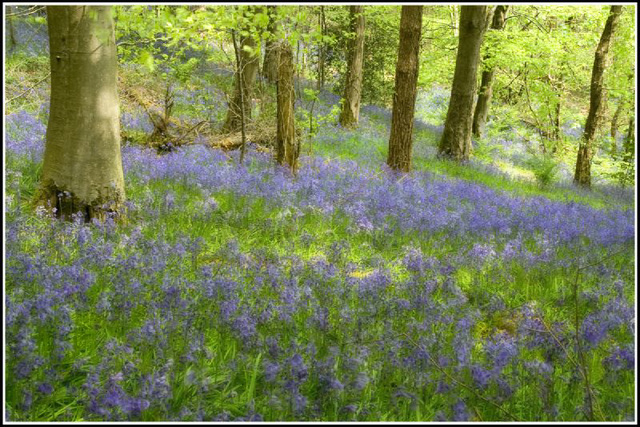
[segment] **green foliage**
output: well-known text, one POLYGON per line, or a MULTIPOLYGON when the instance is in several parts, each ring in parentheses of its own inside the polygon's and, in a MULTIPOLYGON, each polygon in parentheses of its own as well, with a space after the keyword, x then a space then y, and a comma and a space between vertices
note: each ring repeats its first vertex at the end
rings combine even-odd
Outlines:
POLYGON ((314 107, 319 100, 318 95, 319 91, 309 88, 303 88, 304 100, 308 102, 307 108, 302 109, 301 112, 303 114, 296 114, 296 118, 302 117, 298 121, 297 127, 308 127, 308 132, 307 134, 309 138, 313 138, 317 134, 318 121, 314 114, 314 107))
MULTIPOLYGON (((391 106, 395 80, 395 70, 399 37, 400 8, 395 6, 364 7, 365 22, 364 57, 363 78, 361 99, 363 103, 385 106, 391 106)), ((344 86, 344 78, 346 71, 347 47, 354 34, 350 31, 349 12, 348 7, 337 6, 335 7, 325 7, 327 26, 326 60, 325 67, 327 76, 334 76, 333 80, 329 77, 327 82, 332 84, 334 93, 342 93, 344 86)))
POLYGON ((622 187, 633 187, 635 184, 635 162, 631 161, 624 161, 617 163, 618 170, 612 173, 608 174, 609 178, 614 180, 622 187))
POLYGON ((543 155, 541 156, 535 156, 531 157, 528 163, 533 173, 540 188, 544 189, 549 187, 554 181, 556 177, 558 165, 556 160, 551 155, 543 155))
POLYGON ((420 53, 420 62, 418 82, 419 87, 428 88, 435 86, 450 88, 455 67, 458 39, 456 32, 458 23, 452 21, 452 9, 460 6, 451 5, 447 7, 427 7, 424 12, 420 53))
POLYGON ((196 58, 190 58, 188 61, 177 65, 173 70, 175 78, 178 82, 185 83, 190 79, 199 62, 196 58))
POLYGON ((391 106, 395 82, 395 71, 399 38, 400 7, 396 6, 378 6, 376 7, 365 7, 365 28, 364 57, 362 102, 384 106, 391 106))

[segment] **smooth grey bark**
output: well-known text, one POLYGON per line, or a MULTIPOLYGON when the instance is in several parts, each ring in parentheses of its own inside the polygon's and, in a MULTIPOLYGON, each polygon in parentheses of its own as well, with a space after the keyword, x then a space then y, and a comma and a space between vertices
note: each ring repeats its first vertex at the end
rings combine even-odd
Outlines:
POLYGON ((412 158, 412 137, 419 66, 419 52, 422 21, 422 14, 423 6, 402 6, 400 26, 400 35, 395 80, 395 91, 393 99, 393 106, 387 163, 391 169, 406 172, 410 171, 412 158))
POLYGON ((461 6, 459 36, 456 64, 449 105, 442 137, 439 144, 439 154, 458 161, 469 160, 471 148, 471 135, 473 115, 473 107, 476 85, 476 78, 481 44, 486 22, 486 6, 461 6))
POLYGON ((46 134, 46 141, 43 166, 38 199, 43 206, 57 209, 56 215, 68 218, 79 210, 87 220, 104 217, 105 212, 117 212, 125 198, 125 192, 120 145, 119 103, 116 77, 117 59, 114 28, 111 6, 48 6, 47 10, 51 71, 51 84, 50 111, 46 134))
POLYGON ((574 181, 577 185, 588 188, 591 186, 591 162, 593 154, 593 141, 602 115, 601 112, 603 108, 604 74, 609 48, 622 10, 622 6, 611 6, 609 15, 596 51, 592 72, 590 90, 590 104, 589 111, 577 156, 574 181))
POLYGON ((348 67, 344 92, 344 101, 339 119, 339 123, 344 127, 350 128, 356 127, 358 123, 362 88, 364 53, 364 33, 365 29, 364 6, 353 6, 349 6, 350 11, 351 31, 356 35, 350 42, 348 50, 348 67))
MULTIPOLYGON (((482 136, 487 118, 492 95, 492 89, 494 73, 494 68, 487 67, 482 73, 482 79, 474 114, 472 128, 472 132, 474 136, 478 137, 482 136)), ((494 11, 491 27, 492 30, 502 30, 504 27, 506 14, 508 6, 497 5, 494 11)), ((483 59, 485 63, 489 58, 489 54, 483 59)))

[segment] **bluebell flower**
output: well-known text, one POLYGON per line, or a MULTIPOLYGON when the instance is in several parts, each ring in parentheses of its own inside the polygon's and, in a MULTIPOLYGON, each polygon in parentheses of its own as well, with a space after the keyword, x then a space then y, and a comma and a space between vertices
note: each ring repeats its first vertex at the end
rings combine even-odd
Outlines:
POLYGON ((462 399, 458 399, 456 403, 452 406, 453 416, 453 421, 469 421, 470 417, 465 403, 462 399))

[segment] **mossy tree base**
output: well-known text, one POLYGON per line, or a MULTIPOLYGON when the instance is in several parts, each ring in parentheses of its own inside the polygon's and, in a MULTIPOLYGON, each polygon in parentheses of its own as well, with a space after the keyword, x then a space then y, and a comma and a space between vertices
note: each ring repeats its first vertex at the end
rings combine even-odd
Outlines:
POLYGON ((124 219, 124 211, 123 207, 124 195, 118 194, 115 190, 90 202, 84 201, 80 199, 75 195, 67 190, 58 187, 51 183, 39 189, 36 201, 37 206, 40 206, 57 218, 69 221, 75 220, 78 216, 82 217, 85 223, 91 222, 95 219, 101 222, 109 217, 120 220, 124 219))

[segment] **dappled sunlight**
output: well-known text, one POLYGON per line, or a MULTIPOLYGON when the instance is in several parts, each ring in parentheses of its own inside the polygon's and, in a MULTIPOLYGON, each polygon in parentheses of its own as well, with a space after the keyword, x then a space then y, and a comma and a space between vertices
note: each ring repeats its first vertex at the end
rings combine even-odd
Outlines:
POLYGON ((500 12, 495 6, 408 5, 141 5, 97 6, 115 17, 82 42, 96 54, 76 57, 78 81, 68 105, 54 99, 55 117, 50 120, 46 8, 37 6, 9 5, 5 130, 5 409, 7 422, 159 422, 486 422, 634 421, 636 401, 636 257, 634 104, 625 88, 634 63, 635 23, 631 7, 624 4, 605 77, 608 100, 591 161, 591 188, 574 185, 573 179, 589 106, 589 70, 611 6, 511 5, 500 12), (482 88, 452 89, 457 67, 457 47, 465 38, 466 22, 484 31, 472 82, 494 66, 492 97, 483 131, 471 134, 473 117, 465 113, 469 128, 452 132, 446 116, 458 93, 478 103, 482 88), (397 92, 413 83, 396 84, 402 10, 410 6, 418 61, 415 113, 400 120, 413 125, 413 134, 402 134, 401 159, 411 159, 411 171, 403 173, 387 165, 397 92), (55 165, 81 184, 105 191, 99 205, 78 209, 63 203, 78 188, 56 189, 48 205, 34 203, 41 191, 47 133, 57 126, 70 136, 59 140, 55 165), (289 137, 300 144, 296 173, 275 162, 283 131, 278 112, 278 88, 268 68, 293 76, 294 118, 289 137), (351 112, 360 105, 357 123, 340 124, 346 83, 354 40, 364 40, 364 63, 352 92, 351 112), (269 41, 292 44, 293 64, 273 63, 264 55, 269 41), (469 150, 469 159, 450 156, 441 148, 444 135, 466 135, 455 143, 469 150), (109 196, 120 184, 101 175, 111 166, 122 172, 126 200, 109 196), (257 53, 260 64, 255 78, 238 79, 243 61, 257 53), (239 129, 225 129, 230 106, 250 100, 238 113, 239 129), (73 142, 91 161, 64 152, 73 142), (108 53, 103 29, 116 39, 116 50, 108 53), (481 20, 503 13, 503 26, 481 20), (234 100, 242 80, 249 98, 234 100), (118 79, 98 79, 101 70, 118 79), (84 108, 74 115, 71 100, 84 108), (364 29, 351 25, 364 16, 364 29))

